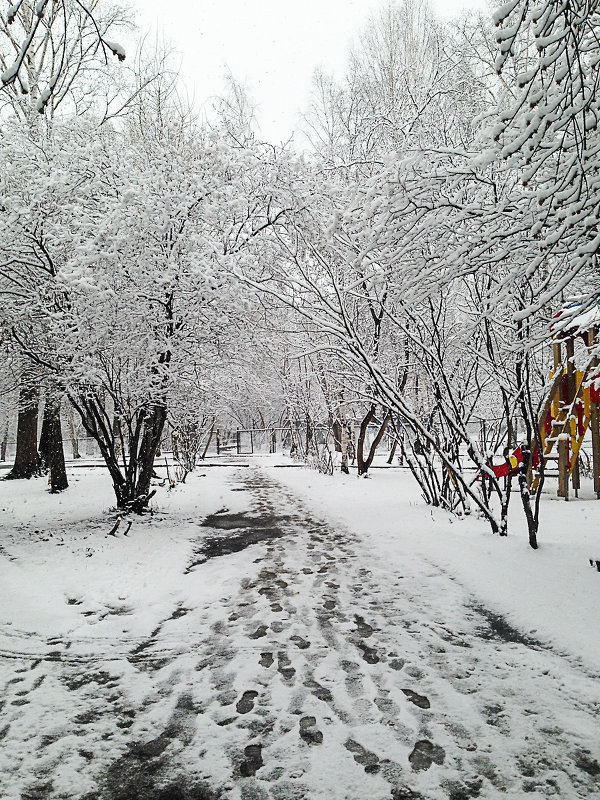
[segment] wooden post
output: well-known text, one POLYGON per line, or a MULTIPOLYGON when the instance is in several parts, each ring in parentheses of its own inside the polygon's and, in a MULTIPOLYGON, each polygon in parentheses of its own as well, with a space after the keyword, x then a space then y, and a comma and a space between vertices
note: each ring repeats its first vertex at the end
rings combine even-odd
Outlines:
POLYGON ((593 470, 594 490, 598 499, 600 499, 600 417, 598 403, 592 401, 591 406, 591 419, 590 423, 592 440, 592 454, 593 470))
MULTIPOLYGON (((592 462, 594 489, 597 499, 600 499, 600 416, 598 403, 591 400, 590 405, 590 425, 592 441, 592 462)), ((588 346, 591 350, 595 344, 596 332, 594 326, 588 330, 588 346)), ((598 358, 593 358, 590 371, 593 377, 599 364, 598 358)))
POLYGON ((555 342, 553 345, 554 369, 558 369, 562 364, 561 350, 561 346, 559 342, 555 342))
POLYGON ((578 497, 578 492, 580 488, 580 466, 579 455, 578 453, 572 466, 571 476, 572 482, 572 486, 575 493, 575 497, 578 497))
POLYGON ((569 484, 568 480, 569 476, 568 462, 569 444, 569 440, 566 438, 558 441, 558 488, 557 495, 560 497, 564 497, 568 502, 569 496, 569 484))
MULTIPOLYGON (((576 374, 574 364, 574 337, 570 336, 566 342, 566 363, 567 389, 568 395, 566 399, 567 407, 571 409, 571 415, 576 411, 573 405, 576 394, 576 374)), ((572 485, 577 498, 580 486, 579 473, 579 457, 578 453, 571 467, 572 485)), ((567 424, 568 432, 571 438, 570 443, 572 445, 574 437, 572 431, 575 424, 571 419, 567 424)), ((571 445, 570 452, 573 453, 573 448, 571 445)), ((567 461, 568 457, 569 448, 567 448, 567 461)))
MULTIPOLYGON (((558 456, 558 485, 557 496, 568 498, 568 448, 567 441, 561 439, 556 444, 558 456)), ((561 375, 563 370, 562 361, 561 344, 554 341, 553 347, 554 371, 560 370, 561 375)), ((564 384, 561 379, 558 390, 559 408, 564 407, 566 400, 564 388, 564 384)), ((557 432, 553 429, 553 435, 557 432)))

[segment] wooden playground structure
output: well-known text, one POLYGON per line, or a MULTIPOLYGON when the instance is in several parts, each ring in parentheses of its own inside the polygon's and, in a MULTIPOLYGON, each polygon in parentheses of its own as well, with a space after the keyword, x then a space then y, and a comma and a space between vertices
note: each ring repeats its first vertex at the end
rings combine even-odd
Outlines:
POLYGON ((586 311, 579 315, 573 313, 573 305, 554 316, 555 321, 551 327, 554 367, 550 374, 551 384, 538 420, 538 431, 541 444, 541 453, 535 440, 529 445, 533 456, 527 477, 529 489, 533 494, 537 490, 540 480, 539 466, 543 459, 546 477, 558 477, 558 496, 569 499, 569 483, 577 496, 580 488, 580 464, 584 440, 588 434, 591 438, 592 452, 591 466, 596 497, 600 500, 600 360, 592 356, 600 328, 600 303, 590 311, 586 311), (578 360, 583 366, 582 371, 575 368, 576 345, 583 342, 583 350, 579 347, 578 360), (569 313, 568 321, 563 325, 558 325, 561 317, 568 309, 569 313), (554 461, 557 468, 556 472, 551 466, 554 461))

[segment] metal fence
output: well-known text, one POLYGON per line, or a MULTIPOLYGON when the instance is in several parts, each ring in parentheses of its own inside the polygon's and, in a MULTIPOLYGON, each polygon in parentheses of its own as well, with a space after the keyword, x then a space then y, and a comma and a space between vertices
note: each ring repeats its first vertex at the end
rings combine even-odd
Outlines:
MULTIPOLYGON (((320 448, 327 445, 334 449, 333 431, 328 426, 311 426, 307 428, 306 424, 299 424, 293 428, 289 427, 224 430, 218 430, 212 438, 206 454, 215 455, 229 454, 246 455, 290 452, 295 449, 305 450, 307 441, 320 448)), ((389 451, 395 436, 391 430, 379 443, 378 451, 389 451)), ((379 426, 370 424, 365 437, 365 446, 370 447, 379 430, 379 426)), ((356 425, 355 442, 358 437, 360 426, 356 425)))
MULTIPOLYGON (((63 440, 63 444, 65 459, 70 460, 81 458, 97 458, 101 456, 98 446, 94 439, 87 437, 85 438, 79 438, 74 441, 68 437, 63 440)), ((13 461, 16 451, 16 440, 7 440, 4 456, 6 461, 13 461)))
MULTIPOLYGON (((295 450, 305 451, 307 442, 320 448, 327 447, 333 451, 335 445, 332 429, 325 425, 307 427, 305 423, 299 423, 293 429, 289 427, 238 429, 221 428, 206 432, 204 442, 200 452, 206 447, 206 456, 228 455, 245 455, 279 453, 289 453, 295 450)), ((101 457, 97 443, 91 437, 78 437, 75 441, 69 437, 64 437, 65 458, 70 461, 76 459, 97 459, 101 457)), ((483 439, 494 421, 478 421, 471 423, 469 431, 473 437, 483 439)), ((376 449, 378 453, 390 452, 395 436, 394 431, 389 428, 376 449)), ((368 427, 365 438, 365 447, 369 449, 379 430, 379 425, 373 424, 368 427)), ((6 443, 5 462, 13 461, 15 454, 15 442, 13 438, 6 443)), ((170 433, 166 432, 161 445, 162 453, 170 454, 172 450, 170 433)), ((354 432, 354 442, 357 441, 360 427, 357 423, 354 432)), ((400 425, 401 429, 408 427, 400 425)))

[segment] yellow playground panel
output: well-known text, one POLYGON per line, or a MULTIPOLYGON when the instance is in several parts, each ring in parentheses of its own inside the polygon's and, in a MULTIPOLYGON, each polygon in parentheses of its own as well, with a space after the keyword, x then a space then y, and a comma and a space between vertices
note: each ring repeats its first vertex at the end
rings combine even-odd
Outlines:
POLYGON ((569 324, 554 334, 553 343, 554 367, 549 376, 550 386, 538 420, 539 440, 531 442, 532 462, 528 475, 528 484, 532 494, 537 490, 540 479, 539 467, 542 460, 547 474, 558 478, 558 496, 569 499, 569 480, 577 496, 580 485, 580 458, 582 445, 587 434, 591 432, 592 456, 592 470, 596 495, 600 499, 600 443, 599 420, 600 386, 596 387, 596 378, 600 382, 600 364, 593 353, 600 321, 600 307, 595 307, 592 320, 589 311, 579 316, 571 314, 569 324), (582 339, 585 349, 582 354, 584 362, 586 351, 589 358, 587 365, 583 370, 576 370, 574 364, 576 339, 582 339), (582 332, 582 322, 593 323, 582 332), (551 462, 556 462, 557 473, 551 471, 551 462))

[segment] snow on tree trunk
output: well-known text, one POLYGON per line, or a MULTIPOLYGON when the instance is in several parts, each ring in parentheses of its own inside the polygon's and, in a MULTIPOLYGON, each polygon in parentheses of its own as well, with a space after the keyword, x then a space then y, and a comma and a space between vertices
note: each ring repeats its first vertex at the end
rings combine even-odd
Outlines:
POLYGON ((79 442, 76 434, 75 427, 73 409, 69 406, 67 413, 67 420, 69 436, 71 443, 73 459, 78 459, 81 457, 79 449, 79 442))
POLYGON ((348 432, 348 424, 344 419, 340 425, 341 456, 341 464, 340 468, 342 473, 349 474, 348 454, 350 442, 348 432))

